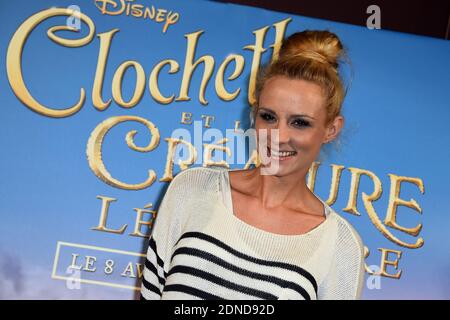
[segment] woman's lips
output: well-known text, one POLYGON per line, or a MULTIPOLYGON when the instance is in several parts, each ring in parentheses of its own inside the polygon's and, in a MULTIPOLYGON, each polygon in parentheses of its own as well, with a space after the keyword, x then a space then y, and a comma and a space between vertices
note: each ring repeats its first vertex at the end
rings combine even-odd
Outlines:
POLYGON ((287 156, 281 156, 272 155, 271 150, 268 146, 267 148, 267 153, 268 157, 269 157, 275 160, 284 161, 293 158, 297 155, 297 152, 295 151, 293 152, 295 153, 287 156))

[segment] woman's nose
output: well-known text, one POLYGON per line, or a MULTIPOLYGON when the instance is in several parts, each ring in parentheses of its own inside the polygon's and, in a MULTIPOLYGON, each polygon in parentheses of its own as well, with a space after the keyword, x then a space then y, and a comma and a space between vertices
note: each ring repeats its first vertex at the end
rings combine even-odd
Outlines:
POLYGON ((289 142, 290 138, 290 135, 288 126, 282 123, 279 123, 277 127, 275 133, 275 137, 274 136, 271 138, 275 138, 275 140, 281 145, 286 143, 289 142))

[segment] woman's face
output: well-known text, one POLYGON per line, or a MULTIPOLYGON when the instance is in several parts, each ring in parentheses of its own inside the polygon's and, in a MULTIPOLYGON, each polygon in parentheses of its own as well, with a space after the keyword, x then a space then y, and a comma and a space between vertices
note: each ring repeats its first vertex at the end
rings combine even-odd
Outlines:
POLYGON ((255 119, 255 125, 262 164, 265 168, 271 167, 271 173, 279 176, 283 176, 301 171, 306 174, 313 161, 317 158, 322 144, 328 140, 330 131, 325 126, 326 119, 325 98, 320 86, 309 81, 293 79, 281 76, 276 76, 267 80, 260 95, 259 104, 255 119), (277 154, 277 151, 289 151, 289 155, 277 154), (269 129, 278 129, 278 139, 275 133, 269 129), (260 129, 267 129, 267 134, 260 136, 264 132, 260 129))

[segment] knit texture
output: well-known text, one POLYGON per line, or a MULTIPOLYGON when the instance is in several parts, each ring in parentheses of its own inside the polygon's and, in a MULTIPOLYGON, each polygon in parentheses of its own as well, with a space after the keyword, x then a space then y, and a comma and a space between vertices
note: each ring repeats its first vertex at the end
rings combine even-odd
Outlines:
POLYGON ((141 288, 141 299, 270 299, 360 299, 364 281, 364 265, 363 244, 359 235, 349 222, 338 214, 323 201, 326 219, 316 227, 306 233, 298 235, 283 235, 270 232, 257 228, 241 220, 233 214, 231 192, 228 169, 217 167, 193 167, 185 170, 176 175, 169 185, 159 208, 150 236, 141 288))

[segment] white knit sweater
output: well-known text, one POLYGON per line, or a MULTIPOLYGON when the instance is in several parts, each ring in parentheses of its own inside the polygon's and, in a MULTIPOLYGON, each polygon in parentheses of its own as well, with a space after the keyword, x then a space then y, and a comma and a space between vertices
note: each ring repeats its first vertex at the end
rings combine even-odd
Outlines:
POLYGON ((152 228, 142 281, 141 299, 327 299, 360 299, 364 281, 364 266, 363 243, 357 231, 343 218, 324 202, 326 219, 319 225, 305 234, 295 235, 283 235, 269 232, 255 227, 241 220, 233 214, 231 193, 228 170, 220 167, 193 167, 180 172, 171 182, 162 201, 152 228))

